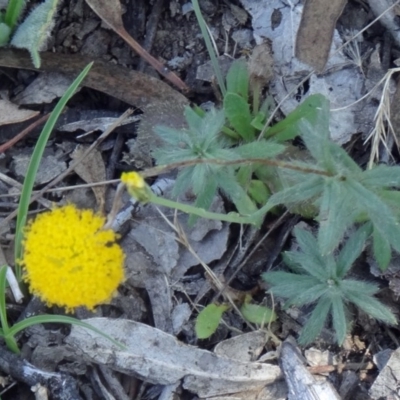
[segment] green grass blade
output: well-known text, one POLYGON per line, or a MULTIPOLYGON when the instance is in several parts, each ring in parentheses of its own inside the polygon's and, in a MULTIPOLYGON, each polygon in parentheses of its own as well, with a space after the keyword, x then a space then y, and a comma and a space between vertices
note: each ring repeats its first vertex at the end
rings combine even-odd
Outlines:
POLYGON ((45 148, 50 135, 58 119, 66 104, 73 95, 88 73, 93 63, 90 63, 79 75, 70 86, 58 102, 50 117, 46 123, 40 135, 32 155, 24 182, 18 208, 16 227, 15 244, 15 250, 16 276, 19 281, 21 278, 21 269, 18 265, 22 255, 22 251, 23 229, 26 222, 31 195, 33 188, 38 168, 45 148))
POLYGON ((7 317, 5 300, 6 280, 7 267, 8 266, 4 265, 0 267, 0 321, 1 325, 4 335, 8 334, 9 328, 7 317))
POLYGON ((122 349, 126 348, 125 346, 100 330, 89 324, 72 317, 56 315, 49 315, 46 314, 42 315, 30 317, 26 319, 15 324, 9 331, 9 336, 15 336, 19 332, 31 326, 36 324, 51 323, 56 323, 71 324, 79 326, 91 330, 96 333, 111 341, 113 344, 122 349))
POLYGON ((225 83, 213 46, 203 17, 199 5, 198 0, 193 0, 192 2, 194 11, 200 27, 202 35, 204 39, 206 46, 208 52, 211 60, 215 75, 223 97, 225 97, 226 92, 226 88, 225 83))

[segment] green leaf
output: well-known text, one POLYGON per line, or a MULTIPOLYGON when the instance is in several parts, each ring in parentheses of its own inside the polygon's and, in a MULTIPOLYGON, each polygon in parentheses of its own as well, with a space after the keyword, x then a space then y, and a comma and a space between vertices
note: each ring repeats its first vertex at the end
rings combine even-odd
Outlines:
POLYGON ((347 293, 346 297, 359 308, 371 317, 391 325, 397 325, 397 320, 395 316, 388 307, 384 305, 379 301, 375 298, 370 296, 361 294, 355 295, 352 293, 347 293))
POLYGON ((313 341, 320 333, 324 326, 332 304, 330 299, 327 297, 325 297, 320 299, 307 322, 304 327, 299 338, 299 343, 302 345, 306 345, 313 341))
POLYGON ((248 102, 249 84, 249 76, 246 61, 242 59, 234 61, 229 69, 228 73, 226 77, 227 88, 227 92, 234 93, 239 95, 248 102))
POLYGON ((274 157, 280 154, 285 150, 285 146, 279 144, 272 141, 261 140, 253 142, 244 144, 232 149, 235 153, 239 155, 243 159, 248 159, 257 158, 266 159, 274 157))
POLYGON ((251 198, 252 199, 258 204, 262 205, 266 203, 268 199, 271 194, 270 190, 268 188, 262 181, 253 179, 252 181, 251 179, 248 189, 248 193, 251 198))
POLYGON ((263 130, 266 118, 266 116, 262 111, 258 112, 251 122, 251 124, 256 130, 261 131, 263 130))
POLYGON ((184 110, 184 115, 189 127, 188 132, 193 132, 197 134, 201 134, 201 130, 202 124, 204 118, 207 118, 207 113, 203 116, 201 116, 194 110, 190 107, 186 106, 184 110))
POLYGON ((320 208, 319 217, 318 217, 320 225, 318 233, 318 241, 321 253, 324 254, 329 254, 336 248, 342 239, 346 229, 353 223, 355 217, 354 206, 354 200, 350 193, 346 190, 346 186, 339 182, 334 178, 326 178, 320 208))
POLYGON ((257 211, 257 207, 255 205, 241 185, 233 178, 221 170, 218 175, 218 184, 224 192, 232 201, 235 205, 240 214, 245 215, 249 215, 257 211))
POLYGON ((223 305, 209 304, 199 313, 196 320, 195 329, 196 334, 199 339, 206 339, 210 337, 217 329, 222 318, 224 312, 229 309, 229 306, 223 305))
POLYGON ((364 171, 361 176, 360 183, 370 188, 376 189, 380 189, 396 187, 400 187, 400 166, 394 166, 378 165, 372 169, 364 171))
POLYGON ((27 2, 26 0, 9 0, 5 16, 4 17, 4 21, 12 30, 15 27, 20 17, 20 16, 24 9, 27 2))
POLYGON ((400 228, 396 219, 396 215, 392 211, 375 193, 369 190, 359 183, 353 180, 348 180, 347 184, 349 189, 351 190, 356 202, 360 208, 360 211, 366 211, 374 227, 384 239, 388 241, 397 251, 400 251, 400 241, 396 239, 400 236, 400 228))
POLYGON ((373 229, 373 253, 376 260, 381 270, 384 271, 386 270, 390 262, 391 258, 391 247, 389 241, 385 238, 382 235, 377 229, 373 229))
POLYGON ((224 98, 223 105, 226 117, 232 126, 242 138, 244 141, 249 142, 255 140, 255 129, 251 126, 252 118, 249 105, 245 99, 237 94, 233 93, 227 93, 224 98))
POLYGON ((328 292, 329 288, 325 282, 319 283, 308 288, 308 289, 304 290, 296 296, 291 297, 285 305, 285 307, 292 306, 292 305, 301 306, 311 304, 316 302, 320 298, 328 292))
POLYGON ((277 316, 275 312, 269 308, 260 305, 252 304, 245 302, 240 309, 243 316, 249 322, 261 325, 266 325, 276 320, 277 316))
POLYGON ((13 325, 9 332, 9 337, 12 337, 19 333, 19 332, 36 324, 51 323, 56 323, 71 324, 83 327, 92 331, 107 339, 112 343, 122 350, 126 350, 126 346, 114 339, 110 336, 106 334, 99 329, 85 322, 72 317, 57 315, 48 315, 44 314, 27 318, 13 325))
MULTIPOLYGON (((299 134, 299 129, 298 124, 300 120, 304 118, 308 120, 311 124, 315 126, 315 129, 322 129, 323 127, 316 126, 315 124, 318 115, 323 107, 329 109, 329 101, 322 95, 317 94, 310 96, 284 119, 268 129, 265 136, 270 137, 274 136, 275 140, 281 142, 293 139, 299 134)), ((329 121, 329 114, 328 116, 328 123, 329 121)))
POLYGON ((18 210, 16 226, 15 247, 14 252, 17 265, 16 273, 17 279, 21 280, 21 270, 18 263, 22 256, 22 251, 23 229, 25 225, 27 217, 30 199, 34 184, 36 175, 38 169, 49 137, 54 127, 66 104, 73 95, 88 73, 93 63, 89 63, 85 68, 78 76, 65 92, 57 104, 43 128, 31 157, 27 172, 23 185, 21 195, 18 206, 18 210))
POLYGON ((2 22, 0 22, 0 47, 5 46, 9 41, 9 40, 11 33, 11 28, 6 24, 2 22))
POLYGON ((335 331, 338 344, 341 345, 344 341, 347 333, 348 325, 346 317, 345 307, 342 300, 339 296, 335 296, 332 300, 332 326, 335 331))
POLYGON ((18 48, 22 48, 26 49, 30 52, 35 68, 40 68, 40 57, 39 52, 46 44, 54 25, 54 19, 58 6, 59 0, 45 0, 44 2, 37 6, 19 26, 16 31, 11 41, 12 45, 18 48))
POLYGON ((198 0, 193 0, 192 3, 193 7, 199 26, 201 30, 202 36, 205 42, 208 53, 210 57, 214 72, 216 76, 219 87, 223 96, 225 95, 226 91, 225 83, 222 74, 221 70, 213 44, 210 36, 210 32, 204 19, 201 12, 198 0))
POLYGON ((300 295, 311 287, 317 286, 320 282, 319 280, 311 276, 302 275, 298 274, 279 271, 274 271, 261 274, 264 280, 271 285, 269 292, 273 293, 273 294, 285 299, 291 299, 300 295))
POLYGON ((364 282, 359 280, 351 279, 346 279, 340 282, 340 288, 346 299, 349 292, 355 296, 359 296, 363 295, 372 296, 376 294, 379 290, 379 288, 376 284, 364 282))
POLYGON ((364 247, 365 242, 369 232, 366 225, 360 228, 352 235, 347 239, 345 244, 343 248, 339 254, 337 258, 337 276, 340 280, 345 276, 353 264, 360 255, 364 247))
POLYGON ((309 176, 305 175, 303 181, 292 186, 284 189, 272 195, 269 200, 268 203, 271 208, 277 205, 282 204, 292 204, 302 202, 311 199, 321 193, 323 189, 324 185, 324 181, 322 177, 318 176, 309 176))

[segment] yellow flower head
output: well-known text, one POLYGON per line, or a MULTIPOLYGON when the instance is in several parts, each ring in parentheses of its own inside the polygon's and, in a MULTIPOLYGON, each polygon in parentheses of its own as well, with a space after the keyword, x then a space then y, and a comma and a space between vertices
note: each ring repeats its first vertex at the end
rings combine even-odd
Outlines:
POLYGON ((121 182, 123 183, 129 188, 141 189, 145 187, 145 182, 141 175, 139 173, 135 172, 123 172, 121 176, 121 182))
POLYGON ((149 202, 151 198, 151 193, 152 193, 150 189, 147 185, 143 178, 139 173, 135 172, 124 172, 121 176, 121 182, 125 184, 130 195, 140 202, 145 203, 149 202))
POLYGON ((92 310, 95 305, 108 301, 124 277, 123 267, 124 257, 123 251, 115 241, 118 236, 111 230, 102 230, 105 219, 89 210, 80 210, 71 204, 39 215, 35 220, 25 228, 24 251, 22 262, 25 268, 25 281, 29 284, 31 292, 39 297, 48 304, 63 306, 70 310, 83 305, 92 310))

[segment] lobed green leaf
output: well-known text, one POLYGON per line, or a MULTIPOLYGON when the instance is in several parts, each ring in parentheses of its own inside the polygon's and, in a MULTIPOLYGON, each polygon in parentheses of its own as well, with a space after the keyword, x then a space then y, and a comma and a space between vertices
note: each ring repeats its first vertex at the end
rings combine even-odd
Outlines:
POLYGON ((248 102, 249 86, 249 75, 246 61, 244 59, 234 60, 226 76, 227 92, 234 93, 239 95, 248 102))

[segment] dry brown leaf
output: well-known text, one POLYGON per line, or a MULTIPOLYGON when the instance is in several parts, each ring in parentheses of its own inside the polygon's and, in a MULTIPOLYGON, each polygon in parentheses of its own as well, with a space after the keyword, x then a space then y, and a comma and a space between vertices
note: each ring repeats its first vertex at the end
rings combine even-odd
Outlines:
MULTIPOLYGON (((82 160, 74 169, 78 176, 87 183, 94 183, 106 180, 106 171, 103 159, 101 153, 95 148, 88 156, 83 158, 82 160)), ((100 212, 104 211, 106 187, 104 186, 94 186, 92 189, 94 193, 98 207, 100 212)), ((89 146, 79 145, 71 155, 71 157, 75 160, 82 158, 85 152, 89 146)))
POLYGON ((304 7, 300 25, 297 33, 296 46, 296 57, 301 61, 313 67, 316 71, 321 72, 324 68, 328 59, 336 23, 343 10, 347 0, 307 0, 304 7))
POLYGON ((36 111, 20 109, 18 106, 9 101, 4 99, 0 99, 0 125, 10 124, 22 122, 32 118, 39 114, 39 111, 36 111))

